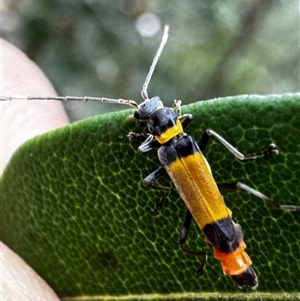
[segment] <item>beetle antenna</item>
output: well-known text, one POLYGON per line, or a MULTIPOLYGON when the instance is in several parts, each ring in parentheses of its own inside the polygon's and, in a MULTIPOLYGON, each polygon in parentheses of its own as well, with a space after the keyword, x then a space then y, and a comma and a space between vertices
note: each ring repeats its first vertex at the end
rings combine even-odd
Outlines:
MULTIPOLYGON (((47 100, 70 101, 99 101, 105 103, 112 103, 126 105, 130 106, 134 108, 138 108, 138 104, 132 100, 116 99, 104 98, 84 96, 83 97, 73 96, 33 96, 22 96, 18 95, 10 96, 4 96, 0 95, 0 101, 8 101, 16 99, 37 100, 47 100)), ((164 28, 162 39, 156 54, 153 60, 148 73, 141 92, 141 95, 144 100, 149 100, 147 89, 153 73, 160 57, 164 47, 168 39, 169 26, 167 24, 164 28)))
POLYGON ((8 96, 4 96, 0 95, 0 101, 22 100, 47 100, 68 101, 96 101, 106 103, 111 103, 116 104, 127 105, 134 108, 138 108, 138 104, 134 101, 132 100, 118 99, 114 99, 102 97, 79 96, 26 96, 18 95, 8 96))
POLYGON ((141 93, 141 95, 144 100, 148 100, 149 99, 147 89, 153 73, 159 58, 160 58, 161 54, 166 43, 168 39, 169 26, 167 24, 164 28, 164 30, 161 42, 156 54, 152 62, 150 69, 148 73, 144 84, 141 93))

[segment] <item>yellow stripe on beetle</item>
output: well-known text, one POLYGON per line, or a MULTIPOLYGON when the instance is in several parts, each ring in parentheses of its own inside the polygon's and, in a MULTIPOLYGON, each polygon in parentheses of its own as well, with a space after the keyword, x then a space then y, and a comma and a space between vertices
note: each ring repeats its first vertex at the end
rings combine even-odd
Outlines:
POLYGON ((179 118, 176 123, 177 124, 173 126, 167 130, 159 136, 155 136, 155 137, 160 144, 163 144, 167 142, 174 137, 181 133, 183 133, 183 130, 181 122, 180 123, 179 118))
POLYGON ((226 217, 230 217, 230 213, 224 202, 223 198, 211 174, 209 166, 201 153, 198 152, 185 157, 178 158, 168 166, 166 168, 168 173, 193 217, 201 229, 206 225, 210 223, 216 222, 226 217))

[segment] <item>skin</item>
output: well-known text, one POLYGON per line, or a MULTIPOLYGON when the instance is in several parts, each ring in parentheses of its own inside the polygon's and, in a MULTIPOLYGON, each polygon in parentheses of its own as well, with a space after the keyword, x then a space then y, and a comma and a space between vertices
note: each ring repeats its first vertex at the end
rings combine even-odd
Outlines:
MULTIPOLYGON (((67 125, 69 121, 61 103, 57 101, 40 101, 15 100, 0 102, 1 134, 1 175, 13 153, 23 142, 35 136, 54 129, 67 125)), ((1 94, 6 96, 19 95, 57 95, 50 82, 43 73, 27 56, 14 46, 4 40, 0 39, 2 77, 1 80, 1 94)), ((2 270, 0 274, 0 281, 2 285, 2 291, 0 294, 4 300, 29 300, 33 301, 38 300, 48 301, 59 300, 55 293, 39 275, 31 268, 16 254, 5 245, 0 243, 2 270)))

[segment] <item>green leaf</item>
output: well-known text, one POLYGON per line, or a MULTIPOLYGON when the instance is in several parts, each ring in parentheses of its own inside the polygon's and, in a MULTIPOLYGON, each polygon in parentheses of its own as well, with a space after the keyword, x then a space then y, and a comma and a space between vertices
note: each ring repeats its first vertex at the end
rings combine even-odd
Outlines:
MULTIPOLYGON (((145 124, 126 118, 132 111, 123 111, 87 119, 37 137, 23 144, 16 152, 9 163, 1 180, 1 239, 16 252, 42 276, 61 298, 86 296, 86 300, 102 300, 110 297, 134 299, 151 298, 156 300, 201 298, 207 300, 234 299, 291 300, 300 296, 299 260, 300 256, 300 212, 283 212, 267 205, 259 199, 243 191, 223 193, 227 206, 233 211, 233 219, 242 226, 247 249, 260 282, 259 288, 252 294, 238 290, 230 277, 223 276, 218 260, 213 258, 211 246, 204 242, 203 235, 196 225, 192 225, 187 243, 190 249, 203 249, 209 254, 204 276, 198 280, 193 275, 199 264, 198 259, 179 250, 177 243, 185 207, 174 188, 161 214, 156 214, 152 209, 162 196, 159 192, 145 189, 141 183, 143 178, 160 166, 155 150, 145 154, 138 153, 137 149, 141 141, 129 142, 126 134, 130 131, 145 132, 145 124)), ((279 155, 241 163, 212 137, 205 152, 217 182, 227 182, 239 180, 257 189, 271 197, 279 203, 300 205, 300 156, 299 135, 300 113, 300 93, 280 96, 238 96, 197 103, 184 107, 183 113, 193 113, 193 121, 186 131, 198 140, 205 129, 212 128, 243 152, 248 153, 264 149, 272 142, 276 143, 281 151, 279 155)), ((172 185, 170 179, 166 176, 158 181, 162 185, 172 185)))

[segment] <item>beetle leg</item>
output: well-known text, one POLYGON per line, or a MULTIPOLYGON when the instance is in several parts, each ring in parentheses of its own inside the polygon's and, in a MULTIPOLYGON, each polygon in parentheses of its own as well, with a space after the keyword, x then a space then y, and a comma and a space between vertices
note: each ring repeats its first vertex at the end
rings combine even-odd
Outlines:
POLYGON ((185 242, 186 242, 187 236, 190 226, 192 220, 192 216, 189 210, 187 209, 183 224, 181 228, 180 235, 178 243, 180 248, 186 253, 192 255, 201 257, 200 264, 200 266, 195 273, 197 278, 203 275, 203 270, 205 263, 207 259, 207 254, 203 251, 192 251, 188 249, 184 246, 185 242))
POLYGON ((173 106, 175 110, 175 113, 179 119, 181 116, 181 102, 182 104, 181 100, 178 100, 174 99, 174 103, 173 106))
POLYGON ((242 153, 234 147, 225 139, 217 133, 211 129, 207 129, 202 136, 198 144, 199 148, 203 151, 207 144, 209 139, 209 135, 214 137, 222 144, 236 157, 241 160, 244 160, 255 159, 259 157, 262 157, 266 155, 275 155, 279 154, 279 151, 277 147, 274 143, 271 143, 268 147, 268 148, 262 151, 250 154, 244 154, 242 153))
POLYGON ((178 117, 178 118, 182 125, 183 129, 184 129, 189 125, 192 120, 192 115, 190 114, 185 114, 183 115, 178 117))
POLYGON ((164 195, 161 200, 157 203, 155 207, 155 211, 159 212, 162 208, 166 199, 169 195, 171 191, 171 187, 153 185, 152 182, 154 181, 161 176, 167 173, 164 167, 160 167, 160 168, 156 170, 146 177, 143 181, 143 185, 149 188, 159 190, 164 192, 164 195))
POLYGON ((127 135, 127 136, 129 140, 129 141, 133 141, 139 139, 147 139, 150 134, 148 133, 141 133, 129 132, 127 135))
POLYGON ((231 183, 219 183, 217 184, 220 189, 235 190, 241 189, 246 191, 256 196, 269 204, 274 207, 281 210, 292 211, 296 211, 300 210, 300 206, 292 205, 280 205, 270 198, 257 190, 241 182, 235 182, 231 183))
MULTIPOLYGON (((143 153, 152 150, 152 148, 161 146, 160 145, 159 142, 155 139, 153 135, 149 134, 146 134, 147 138, 143 143, 139 146, 138 151, 143 153)), ((131 134, 131 135, 135 133, 129 133, 128 136, 131 134)), ((134 134, 137 135, 139 134, 134 134)))

